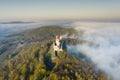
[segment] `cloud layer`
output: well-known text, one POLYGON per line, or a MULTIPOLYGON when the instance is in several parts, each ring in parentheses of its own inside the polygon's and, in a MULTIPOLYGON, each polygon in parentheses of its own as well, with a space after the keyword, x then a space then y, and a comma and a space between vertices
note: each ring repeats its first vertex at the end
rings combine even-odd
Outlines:
MULTIPOLYGON (((75 29, 79 31, 83 30, 84 32, 83 36, 81 37, 77 37, 81 40, 85 40, 90 41, 96 44, 98 46, 90 46, 86 44, 79 44, 75 46, 74 47, 76 50, 84 54, 93 61, 95 65, 96 63, 96 67, 106 72, 108 74, 113 76, 114 80, 120 80, 120 56, 119 58, 120 54, 120 36, 119 38, 120 34, 120 23, 107 23, 91 22, 75 22, 71 24, 75 29)), ((72 47, 73 49, 73 46, 71 46, 72 47)), ((70 46, 69 47, 70 49, 70 46)))

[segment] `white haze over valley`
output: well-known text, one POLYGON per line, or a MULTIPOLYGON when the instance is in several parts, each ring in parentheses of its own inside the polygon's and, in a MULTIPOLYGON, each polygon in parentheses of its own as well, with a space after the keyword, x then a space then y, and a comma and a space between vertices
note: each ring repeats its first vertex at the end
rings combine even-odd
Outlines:
POLYGON ((10 24, 0 24, 0 36, 4 36, 16 33, 29 29, 35 28, 39 26, 37 25, 40 25, 40 23, 26 23, 14 24, 8 23, 10 24))
POLYGON ((24 22, 20 21, 12 21, 8 22, 10 21, 4 22, 6 21, 1 21, 0 24, 0 38, 11 34, 14 34, 25 31, 25 30, 32 29, 44 26, 51 25, 59 25, 67 23, 64 21, 59 21, 61 22, 57 21, 44 21, 30 22, 26 22, 22 21, 24 22))
POLYGON ((78 44, 75 46, 68 46, 69 50, 74 48, 75 50, 75 51, 83 53, 85 55, 92 60, 92 61, 96 66, 98 68, 102 70, 106 73, 112 76, 114 80, 120 80, 120 23, 111 23, 95 22, 75 22, 71 24, 72 27, 79 31, 84 31, 82 37, 80 36, 76 36, 81 40, 86 40, 92 42, 98 46, 92 46, 85 44, 78 44))

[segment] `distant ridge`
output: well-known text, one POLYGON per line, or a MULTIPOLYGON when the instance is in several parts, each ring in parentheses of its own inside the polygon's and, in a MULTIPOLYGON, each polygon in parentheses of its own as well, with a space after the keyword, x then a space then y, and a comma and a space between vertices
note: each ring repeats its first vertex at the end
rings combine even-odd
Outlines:
POLYGON ((0 24, 17 24, 30 23, 35 23, 31 21, 30 22, 28 21, 29 22, 21 21, 12 21, 8 22, 1 22, 0 24))

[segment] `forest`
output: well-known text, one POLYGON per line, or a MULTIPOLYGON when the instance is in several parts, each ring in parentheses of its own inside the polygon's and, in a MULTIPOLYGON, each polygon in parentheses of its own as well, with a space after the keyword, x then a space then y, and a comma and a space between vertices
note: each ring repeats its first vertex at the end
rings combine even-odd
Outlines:
MULTIPOLYGON (((63 51, 59 53, 59 57, 55 57, 53 60, 52 54, 54 54, 53 46, 53 42, 55 38, 55 35, 62 35, 67 33, 69 35, 73 34, 77 34, 77 33, 74 29, 70 28, 66 28, 54 26, 45 26, 47 27, 42 27, 37 29, 31 30, 24 32, 22 36, 20 35, 22 37, 21 39, 22 41, 23 37, 26 42, 26 45, 13 51, 8 55, 7 56, 7 60, 6 60, 2 63, 2 67, 0 69, 0 80, 106 80, 106 74, 104 73, 100 70, 96 70, 94 65, 79 58, 70 54, 67 50, 63 51)), ((77 40, 73 39, 62 39, 66 42, 73 45, 77 43, 77 40)))

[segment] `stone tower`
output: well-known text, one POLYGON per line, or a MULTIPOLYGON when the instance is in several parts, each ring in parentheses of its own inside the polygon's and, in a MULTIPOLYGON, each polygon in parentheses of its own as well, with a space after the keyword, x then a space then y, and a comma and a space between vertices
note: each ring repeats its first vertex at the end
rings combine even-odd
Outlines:
POLYGON ((56 39, 53 45, 55 54, 55 56, 58 56, 58 53, 61 51, 63 51, 62 46, 62 41, 60 36, 56 35, 56 39))

